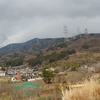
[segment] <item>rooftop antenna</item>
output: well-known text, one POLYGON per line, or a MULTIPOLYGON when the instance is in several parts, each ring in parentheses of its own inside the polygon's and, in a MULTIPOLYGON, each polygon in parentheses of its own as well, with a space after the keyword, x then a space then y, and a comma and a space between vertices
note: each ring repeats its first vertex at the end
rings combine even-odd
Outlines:
POLYGON ((66 24, 63 28, 63 29, 65 36, 64 42, 68 41, 67 36, 68 31, 67 28, 66 24))

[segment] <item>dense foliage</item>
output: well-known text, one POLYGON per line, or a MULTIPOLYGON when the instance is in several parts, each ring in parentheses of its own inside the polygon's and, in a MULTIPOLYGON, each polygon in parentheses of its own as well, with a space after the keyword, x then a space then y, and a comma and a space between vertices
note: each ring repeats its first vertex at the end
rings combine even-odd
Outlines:
POLYGON ((54 75, 53 76, 53 71, 48 70, 44 69, 43 71, 43 75, 44 79, 43 79, 45 83, 51 83, 51 79, 52 79, 54 75))
POLYGON ((85 44, 82 45, 82 48, 85 49, 89 49, 89 45, 85 43, 85 44))
POLYGON ((67 56, 68 58, 68 55, 74 54, 75 52, 75 50, 65 50, 67 51, 62 51, 59 53, 53 52, 49 55, 44 55, 46 56, 42 55, 37 55, 37 57, 29 59, 28 61, 29 65, 34 66, 38 64, 43 64, 41 63, 45 61, 49 61, 49 63, 51 63, 59 60, 67 56))
POLYGON ((6 65, 9 66, 18 66, 23 64, 23 58, 21 58, 23 57, 12 60, 6 61, 6 65))

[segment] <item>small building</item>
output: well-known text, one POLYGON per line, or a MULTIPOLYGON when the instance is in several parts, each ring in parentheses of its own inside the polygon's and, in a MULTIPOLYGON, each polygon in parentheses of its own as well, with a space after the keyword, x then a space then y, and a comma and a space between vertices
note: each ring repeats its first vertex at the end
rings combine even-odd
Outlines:
POLYGON ((51 68, 46 69, 46 71, 55 71, 55 68, 49 67, 51 68))
POLYGON ((8 75, 16 75, 16 74, 13 70, 9 70, 5 73, 8 75))
POLYGON ((95 63, 88 65, 88 72, 90 73, 91 72, 96 73, 100 73, 100 63, 95 63))
POLYGON ((6 72, 4 71, 0 71, 0 76, 5 76, 6 74, 6 72))
POLYGON ((22 80, 21 81, 22 77, 17 75, 18 76, 15 76, 11 77, 11 81, 12 83, 17 82, 23 81, 22 80))
POLYGON ((67 73, 65 72, 60 72, 56 75, 60 76, 67 75, 67 73))
POLYGON ((84 69, 87 68, 87 65, 82 65, 81 64, 80 69, 84 69))

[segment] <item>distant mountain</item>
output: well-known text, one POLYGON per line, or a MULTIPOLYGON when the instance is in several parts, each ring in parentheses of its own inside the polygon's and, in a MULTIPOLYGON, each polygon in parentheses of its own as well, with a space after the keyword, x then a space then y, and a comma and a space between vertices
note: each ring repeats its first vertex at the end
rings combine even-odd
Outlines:
POLYGON ((0 60, 4 60, 7 59, 5 60, 13 59, 17 57, 24 56, 26 60, 27 59, 28 59, 34 56, 38 56, 36 55, 41 51, 46 53, 44 54, 49 54, 54 51, 58 52, 64 49, 69 50, 75 49, 77 51, 93 51, 97 52, 100 51, 100 33, 93 33, 89 34, 83 34, 74 36, 67 39, 68 41, 65 42, 65 38, 47 38, 43 39, 35 38, 28 41, 24 43, 18 43, 10 44, 6 46, 1 48, 0 51, 0 58, 1 58, 0 60))
MULTIPOLYGON (((51 46, 58 43, 64 42, 64 38, 49 38, 43 39, 35 38, 33 39, 32 39, 24 43, 16 43, 10 44, 1 48, 0 50, 12 51, 13 50, 22 49, 24 47, 29 47, 31 45, 37 44, 41 44, 41 42, 43 47, 43 43, 47 44, 45 42, 49 43, 51 45, 46 44, 49 46, 51 46), (54 42, 52 43, 49 42, 54 42)), ((82 34, 78 35, 68 38, 70 40, 82 38, 86 38, 87 37, 86 34, 82 34)), ((92 38, 93 37, 100 37, 100 33, 91 33, 87 35, 89 36, 88 37, 92 38)), ((45 48, 45 45, 44 46, 45 48)))
POLYGON ((46 48, 48 48, 59 43, 63 43, 64 42, 64 38, 49 38, 43 39, 35 38, 33 39, 32 39, 24 43, 18 43, 10 44, 1 48, 0 51, 0 57, 1 59, 5 59, 5 58, 9 59, 17 54, 17 56, 20 55, 18 56, 24 55, 22 56, 29 55, 34 54, 34 53, 46 48))
POLYGON ((74 36, 67 39, 65 38, 52 38, 40 39, 38 38, 32 39, 24 43, 18 43, 10 44, 0 49, 0 66, 7 66, 5 67, 12 66, 17 66, 28 63, 30 67, 37 66, 44 66, 44 64, 48 64, 50 66, 56 66, 60 68, 65 70, 65 65, 66 63, 66 68, 73 67, 74 65, 79 67, 80 64, 85 64, 97 62, 100 62, 100 33, 95 33, 97 34, 92 33, 90 34, 83 34, 74 36))
POLYGON ((21 47, 23 45, 20 43, 13 43, 15 44, 10 44, 1 48, 0 50, 8 50, 9 51, 10 50, 14 50, 21 47))
MULTIPOLYGON (((29 47, 30 45, 39 44, 46 42, 49 43, 52 41, 53 43, 50 44, 53 45, 53 44, 63 42, 65 40, 62 38, 49 38, 43 39, 35 38, 33 39, 32 39, 24 43, 16 43, 10 44, 1 48, 0 50, 2 51, 3 50, 10 51, 14 50, 21 49, 24 47, 29 47)), ((43 45, 44 44, 42 44, 42 45, 43 45)))
MULTIPOLYGON (((49 45, 52 40, 53 44, 57 43, 55 44, 59 43, 64 42, 64 38, 49 38, 43 39, 35 38, 33 39, 32 39, 24 43, 16 43, 10 44, 1 48, 0 50, 4 50, 9 51, 15 50, 25 47, 29 46, 28 47, 31 45, 38 44, 39 43, 40 44, 45 42, 42 41, 46 41, 48 43, 49 41, 49 45)), ((80 34, 82 35, 77 35, 73 37, 67 38, 70 40, 81 38, 86 38, 86 34, 80 34)), ((100 33, 95 33, 97 34, 91 33, 87 36, 90 37, 100 37, 100 33)), ((44 44, 42 44, 42 45, 43 45, 44 44)), ((52 45, 52 44, 51 43, 51 45, 52 45)))

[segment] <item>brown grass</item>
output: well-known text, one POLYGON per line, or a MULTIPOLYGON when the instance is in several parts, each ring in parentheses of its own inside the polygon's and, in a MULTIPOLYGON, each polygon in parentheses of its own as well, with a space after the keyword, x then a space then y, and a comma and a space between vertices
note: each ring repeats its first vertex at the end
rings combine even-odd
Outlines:
POLYGON ((94 80, 92 77, 90 80, 84 82, 84 86, 80 88, 69 89, 71 90, 68 91, 67 89, 64 93, 64 91, 62 88, 62 92, 64 100, 100 100, 100 85, 98 80, 94 80))

